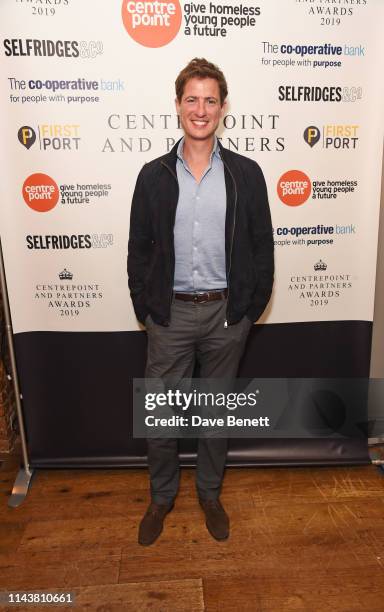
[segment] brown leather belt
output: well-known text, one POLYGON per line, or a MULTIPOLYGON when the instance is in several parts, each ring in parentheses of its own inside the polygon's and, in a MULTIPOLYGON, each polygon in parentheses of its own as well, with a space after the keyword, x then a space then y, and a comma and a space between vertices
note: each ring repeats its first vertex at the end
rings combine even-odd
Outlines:
POLYGON ((228 289, 217 291, 210 291, 198 293, 174 293, 174 298, 184 301, 191 301, 197 303, 201 303, 218 300, 226 299, 228 294, 228 289))

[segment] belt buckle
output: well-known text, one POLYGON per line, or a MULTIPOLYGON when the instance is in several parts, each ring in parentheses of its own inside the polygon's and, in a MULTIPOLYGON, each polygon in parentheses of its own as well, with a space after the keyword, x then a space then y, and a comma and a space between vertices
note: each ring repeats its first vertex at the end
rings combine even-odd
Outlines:
POLYGON ((194 301, 196 303, 205 303, 209 301, 209 297, 208 292, 202 292, 204 293, 196 294, 194 301), (207 299, 199 299, 200 296, 207 296, 207 299))

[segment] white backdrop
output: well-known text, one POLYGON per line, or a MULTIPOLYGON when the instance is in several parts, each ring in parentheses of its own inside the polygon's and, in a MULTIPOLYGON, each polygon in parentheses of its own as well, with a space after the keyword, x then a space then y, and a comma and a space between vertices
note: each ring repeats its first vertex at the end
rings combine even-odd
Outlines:
MULTIPOLYGON (((132 10, 138 20, 145 10, 144 3, 94 0, 20 3, 10 0, 0 3, 1 45, 1 233, 14 331, 121 331, 138 329, 127 289, 126 260, 131 198, 137 174, 144 163, 161 154, 180 136, 174 104, 174 81, 179 71, 196 55, 217 63, 225 74, 229 85, 228 112, 219 134, 224 145, 258 161, 266 175, 275 235, 276 279, 272 301, 260 322, 271 323, 343 320, 372 321, 373 313, 383 126, 382 111, 383 46, 381 29, 384 7, 382 0, 330 3, 322 1, 270 0, 186 3, 173 0, 147 4, 148 17, 164 25, 131 27, 132 10), (278 187, 288 171, 302 171, 310 180, 302 204, 293 206, 279 196, 278 187), (254 25, 226 25, 225 35, 211 36, 215 15, 231 12, 233 20, 252 16, 254 25), (187 16, 203 19, 210 16, 209 32, 185 34, 187 16), (60 198, 28 201, 33 190, 60 198), (76 236, 69 248, 53 248, 67 245, 51 236, 76 236), (329 197, 315 198, 317 184, 330 190, 329 197), (318 141, 311 147, 304 137, 309 126, 318 141), (53 207, 45 212, 37 210, 47 204, 53 207), (169 19, 156 15, 156 10, 168 15, 169 19)), ((295 172, 289 178, 294 182, 301 176, 295 172)))

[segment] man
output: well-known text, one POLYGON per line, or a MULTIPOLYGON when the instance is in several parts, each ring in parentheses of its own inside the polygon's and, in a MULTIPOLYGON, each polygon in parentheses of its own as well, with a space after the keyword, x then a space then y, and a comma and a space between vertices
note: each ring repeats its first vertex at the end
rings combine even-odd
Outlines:
MULTIPOLYGON (((273 238, 266 186, 262 171, 255 161, 225 149, 214 135, 226 108, 227 86, 224 75, 218 67, 204 59, 195 58, 181 71, 176 80, 176 108, 185 135, 169 153, 144 165, 138 176, 132 203, 128 252, 129 286, 136 316, 146 326, 148 337, 148 353, 145 377, 176 381, 191 377, 197 359, 202 378, 235 378, 250 327, 262 314, 270 298, 273 281, 273 238)), ((179 482, 179 463, 176 439, 148 439, 148 459, 151 487, 151 502, 139 527, 139 544, 151 545, 161 533, 165 516, 172 509, 179 482)), ((229 519, 219 499, 227 454, 227 439, 201 437, 198 442, 196 486, 200 504, 205 514, 207 529, 216 540, 225 540, 229 534, 229 519)))

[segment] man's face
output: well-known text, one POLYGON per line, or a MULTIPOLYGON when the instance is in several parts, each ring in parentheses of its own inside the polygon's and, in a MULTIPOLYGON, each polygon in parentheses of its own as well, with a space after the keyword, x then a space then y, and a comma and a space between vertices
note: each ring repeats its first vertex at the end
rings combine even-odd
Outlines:
POLYGON ((224 115, 225 102, 221 107, 219 86, 217 80, 210 78, 192 78, 187 81, 185 86, 181 101, 176 100, 176 108, 180 118, 181 124, 186 136, 194 140, 202 141, 211 139, 217 129, 220 119, 224 115))

